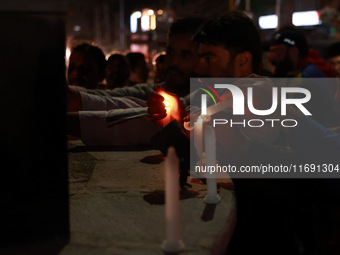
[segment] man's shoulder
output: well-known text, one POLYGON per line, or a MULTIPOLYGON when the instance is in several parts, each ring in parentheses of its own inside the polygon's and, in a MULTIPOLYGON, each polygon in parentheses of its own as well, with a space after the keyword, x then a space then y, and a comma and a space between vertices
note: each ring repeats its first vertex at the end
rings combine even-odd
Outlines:
POLYGON ((326 77, 324 73, 315 65, 311 63, 307 63, 303 69, 301 70, 301 74, 302 78, 324 78, 326 77))

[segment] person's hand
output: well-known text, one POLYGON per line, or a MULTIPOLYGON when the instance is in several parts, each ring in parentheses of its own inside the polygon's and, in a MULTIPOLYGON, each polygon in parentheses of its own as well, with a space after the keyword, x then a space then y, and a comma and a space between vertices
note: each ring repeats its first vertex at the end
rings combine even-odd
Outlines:
POLYGON ((182 126, 183 122, 183 117, 188 116, 183 103, 178 96, 169 92, 165 91, 162 87, 158 86, 155 92, 151 93, 149 99, 147 100, 148 112, 150 116, 154 121, 160 125, 164 124, 162 120, 167 116, 167 108, 171 115, 170 117, 170 121, 176 119, 182 126))
POLYGON ((167 116, 164 102, 164 97, 159 94, 155 92, 151 92, 151 93, 148 100, 147 99, 148 112, 149 116, 157 123, 159 123, 161 124, 160 120, 161 120, 167 116))

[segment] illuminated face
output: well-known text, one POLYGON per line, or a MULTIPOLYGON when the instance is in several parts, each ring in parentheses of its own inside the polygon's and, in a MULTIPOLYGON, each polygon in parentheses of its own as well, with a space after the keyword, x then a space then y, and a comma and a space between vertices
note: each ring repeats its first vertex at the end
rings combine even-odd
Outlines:
POLYGON ((329 60, 329 62, 338 75, 340 74, 340 55, 337 56, 333 57, 332 56, 329 60))
POLYGON ((180 96, 184 96, 190 93, 190 77, 196 77, 195 72, 194 74, 195 67, 198 61, 197 54, 197 43, 191 40, 191 35, 185 34, 174 34, 169 38, 165 60, 165 84, 167 90, 180 96))
POLYGON ((234 77, 234 68, 233 61, 231 58, 230 52, 221 46, 216 46, 204 44, 199 43, 198 51, 199 63, 197 67, 197 73, 202 77, 234 77))
POLYGON ((95 89, 100 81, 104 78, 102 76, 103 74, 99 72, 99 68, 98 65, 94 59, 86 54, 85 53, 76 51, 72 53, 69 60, 68 75, 68 80, 70 85, 74 85, 84 87, 90 89, 95 89))

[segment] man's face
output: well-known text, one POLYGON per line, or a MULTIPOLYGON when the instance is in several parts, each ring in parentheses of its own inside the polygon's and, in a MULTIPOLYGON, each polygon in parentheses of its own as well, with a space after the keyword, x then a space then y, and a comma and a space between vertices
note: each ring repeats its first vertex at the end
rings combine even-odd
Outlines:
POLYGON ((140 79, 139 83, 143 83, 147 82, 148 76, 149 78, 148 72, 149 74, 149 70, 147 66, 146 62, 141 60, 135 69, 135 71, 140 79))
POLYGON ((294 64, 292 60, 289 55, 289 49, 286 45, 282 44, 279 45, 271 46, 269 50, 268 59, 269 62, 276 67, 275 74, 276 77, 286 77, 289 72, 294 70, 294 64))
POLYGON ((172 34, 168 41, 168 45, 165 60, 165 81, 166 89, 170 92, 174 93, 181 97, 181 96, 185 96, 190 93, 190 77, 194 77, 196 76, 194 72, 196 66, 198 62, 197 53, 197 43, 192 41, 190 35, 186 34, 172 34))
POLYGON ((333 57, 332 56, 329 60, 329 62, 338 75, 340 75, 340 55, 337 56, 333 57))
POLYGON ((276 66, 285 61, 286 56, 287 52, 288 49, 286 45, 282 44, 278 44, 280 45, 271 46, 269 49, 268 60, 272 65, 276 66))
POLYGON ((109 86, 111 88, 123 85, 128 79, 128 74, 127 76, 128 70, 124 68, 129 68, 125 65, 119 60, 118 59, 114 59, 107 63, 106 70, 106 79, 109 86))
POLYGON ((82 52, 77 51, 72 53, 69 60, 68 75, 68 80, 70 85, 74 85, 84 87, 89 89, 93 89, 97 87, 99 82, 102 80, 101 73, 99 72, 99 68, 97 64, 93 58, 82 52))
POLYGON ((216 46, 204 44, 200 43, 198 49, 199 64, 197 66, 197 72, 200 77, 235 77, 234 70, 233 60, 231 59, 230 52, 221 46, 216 46))

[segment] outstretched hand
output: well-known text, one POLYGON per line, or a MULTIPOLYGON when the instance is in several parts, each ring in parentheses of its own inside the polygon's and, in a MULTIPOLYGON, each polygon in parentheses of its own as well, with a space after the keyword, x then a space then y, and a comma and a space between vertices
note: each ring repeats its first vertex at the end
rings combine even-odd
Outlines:
POLYGON ((178 96, 169 92, 165 91, 162 87, 158 86, 156 92, 152 92, 148 100, 147 99, 148 112, 151 118, 159 125, 163 125, 163 119, 170 113, 170 121, 176 119, 182 126, 183 119, 187 114, 183 103, 178 96))

